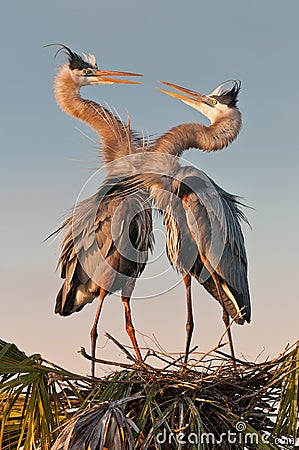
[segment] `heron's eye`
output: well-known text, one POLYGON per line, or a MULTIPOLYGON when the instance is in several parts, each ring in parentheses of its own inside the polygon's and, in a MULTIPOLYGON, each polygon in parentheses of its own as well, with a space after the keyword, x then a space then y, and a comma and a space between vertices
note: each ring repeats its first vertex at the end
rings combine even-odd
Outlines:
POLYGON ((212 99, 212 104, 215 105, 219 102, 215 99, 212 99))
POLYGON ((90 75, 92 73, 92 69, 90 68, 87 68, 83 69, 83 74, 86 75, 90 75))

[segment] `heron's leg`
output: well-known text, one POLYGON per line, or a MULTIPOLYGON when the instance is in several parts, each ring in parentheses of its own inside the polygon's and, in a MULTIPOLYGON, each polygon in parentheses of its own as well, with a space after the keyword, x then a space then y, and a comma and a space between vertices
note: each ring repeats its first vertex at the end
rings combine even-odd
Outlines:
POLYGON ((232 358, 235 364, 235 355, 231 331, 230 322, 229 316, 225 308, 218 277, 215 273, 211 275, 215 285, 218 293, 219 299, 218 299, 223 309, 223 314, 222 318, 226 328, 229 341, 230 350, 232 358))
POLYGON ((193 331, 194 327, 193 314, 192 307, 191 286, 191 276, 187 273, 183 278, 185 286, 186 296, 187 313, 186 328, 186 341, 185 352, 184 363, 187 363, 193 331))
POLYGON ((138 360, 142 361, 141 353, 140 352, 136 338, 135 331, 132 321, 130 303, 130 297, 124 295, 124 291, 123 290, 121 299, 124 306, 125 314, 125 321, 126 331, 133 345, 138 360))
POLYGON ((222 318, 226 328, 227 328, 227 332, 229 341, 230 351, 234 362, 235 360, 235 355, 233 343, 231 329, 230 325, 230 321, 228 313, 226 312, 224 308, 223 309, 223 314, 222 318))
MULTIPOLYGON (((92 358, 95 358, 96 348, 96 342, 98 337, 98 333, 97 329, 100 316, 103 304, 103 302, 108 292, 102 288, 101 287, 100 291, 98 308, 96 314, 93 326, 90 332, 91 344, 91 354, 92 358)), ((95 361, 91 361, 91 376, 94 377, 95 375, 95 361)))

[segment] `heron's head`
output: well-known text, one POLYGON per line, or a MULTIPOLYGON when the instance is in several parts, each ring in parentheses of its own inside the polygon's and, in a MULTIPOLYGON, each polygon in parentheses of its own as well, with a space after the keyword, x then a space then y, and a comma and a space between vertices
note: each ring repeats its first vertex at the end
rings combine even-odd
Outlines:
POLYGON ((68 63, 66 67, 69 71, 74 82, 79 88, 86 85, 103 84, 112 84, 116 83, 129 84, 141 84, 138 82, 115 78, 113 77, 123 76, 127 77, 136 76, 142 76, 141 74, 106 70, 99 70, 97 64, 95 56, 91 54, 88 55, 82 54, 82 56, 74 52, 69 48, 62 44, 48 44, 51 45, 59 45, 60 47, 56 53, 55 56, 62 50, 68 57, 68 63))
POLYGON ((180 93, 167 91, 158 87, 158 89, 167 94, 179 99, 188 105, 202 113, 204 115, 213 123, 225 117, 233 117, 240 114, 240 113, 237 107, 238 96, 241 86, 241 82, 238 80, 229 80, 222 83, 212 92, 208 95, 203 95, 197 92, 167 82, 161 81, 161 83, 188 95, 183 95, 180 93))

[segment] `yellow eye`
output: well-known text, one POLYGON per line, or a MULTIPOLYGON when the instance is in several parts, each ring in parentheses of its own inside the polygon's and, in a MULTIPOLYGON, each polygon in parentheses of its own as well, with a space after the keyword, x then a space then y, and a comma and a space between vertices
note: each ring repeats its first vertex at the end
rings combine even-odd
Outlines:
POLYGON ((214 105, 216 105, 218 103, 216 99, 212 99, 213 106, 214 105))
POLYGON ((86 69, 83 69, 83 73, 87 75, 92 73, 92 69, 88 68, 84 68, 86 69))

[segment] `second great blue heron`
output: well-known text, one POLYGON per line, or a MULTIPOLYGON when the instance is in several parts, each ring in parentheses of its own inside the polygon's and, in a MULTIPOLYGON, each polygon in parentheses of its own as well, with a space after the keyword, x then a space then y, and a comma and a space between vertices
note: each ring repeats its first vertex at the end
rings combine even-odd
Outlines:
POLYGON ((247 276, 247 260, 244 240, 240 224, 241 219, 247 221, 240 207, 240 203, 237 197, 226 192, 205 174, 194 167, 181 167, 177 159, 188 148, 197 148, 207 152, 222 149, 235 139, 241 129, 241 114, 237 107, 237 98, 240 88, 240 81, 232 81, 232 88, 226 88, 226 82, 217 87, 212 93, 206 96, 170 83, 162 83, 180 92, 161 91, 180 99, 200 112, 210 120, 211 124, 207 126, 197 123, 181 124, 171 129, 157 139, 151 147, 142 168, 144 172, 134 179, 132 186, 140 186, 148 188, 155 203, 159 210, 164 211, 164 219, 166 231, 166 247, 169 260, 173 267, 183 275, 186 290, 187 310, 185 361, 187 361, 194 324, 193 319, 191 293, 191 276, 195 277, 204 287, 223 307, 223 319, 227 328, 232 356, 234 352, 229 321, 229 315, 239 324, 250 321, 251 311, 249 290, 247 276))
MULTIPOLYGON (((172 158, 155 155, 148 167, 151 173, 144 176, 142 184, 151 189, 151 194, 158 208, 164 211, 168 259, 173 267, 183 275, 186 289, 187 310, 185 363, 187 359, 194 325, 193 320, 191 293, 191 276, 195 277, 203 286, 223 307, 223 319, 228 330, 231 352, 234 358, 234 353, 229 322, 229 315, 239 324, 250 321, 250 297, 247 276, 247 260, 245 247, 239 219, 247 220, 240 209, 237 197, 226 192, 206 175, 193 167, 182 167, 172 158), (155 167, 154 174, 151 167, 155 167)), ((207 151, 219 150, 225 147, 236 138, 241 127, 241 114, 237 107, 237 98, 240 88, 240 81, 232 81, 232 86, 229 90, 224 82, 207 96, 198 93, 167 82, 162 83, 179 91, 179 93, 160 89, 165 93, 173 96, 199 111, 209 119, 211 123, 208 127, 198 123, 181 124, 175 127, 157 139, 150 151, 157 153, 178 156, 191 147, 207 151)))

